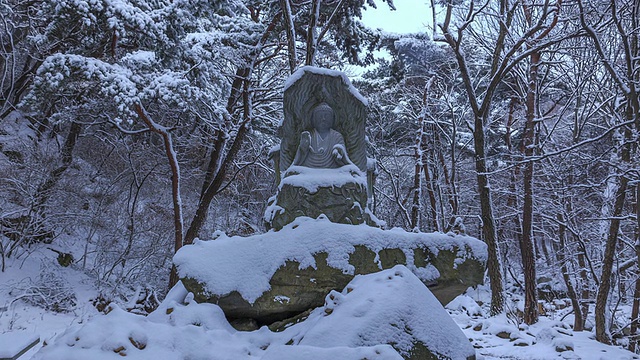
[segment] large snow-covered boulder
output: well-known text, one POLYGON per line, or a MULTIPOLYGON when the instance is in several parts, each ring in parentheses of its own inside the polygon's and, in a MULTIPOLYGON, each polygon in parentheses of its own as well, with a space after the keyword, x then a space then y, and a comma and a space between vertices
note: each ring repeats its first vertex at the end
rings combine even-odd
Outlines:
MULTIPOLYGON (((108 314, 98 315, 87 321, 72 326, 52 340, 33 357, 34 360, 86 360, 119 359, 124 358, 132 360, 173 360, 196 359, 219 360, 285 360, 289 359, 322 360, 330 359, 351 360, 403 360, 397 351, 387 344, 351 347, 344 346, 326 347, 299 345, 291 346, 291 336, 287 333, 273 333, 265 327, 253 332, 236 332, 227 321, 219 307, 212 304, 198 304, 190 300, 186 290, 179 283, 171 291, 157 310, 148 316, 142 316, 127 312, 111 303, 108 314)), ((309 328, 309 324, 297 327, 297 331, 309 328)))
POLYGON ((369 346, 380 344, 390 344, 405 359, 475 359, 475 351, 465 335, 434 296, 409 269, 402 265, 398 265, 390 269, 373 274, 356 276, 341 293, 333 291, 327 296, 324 306, 313 311, 307 320, 286 330, 293 340, 293 344, 327 348, 342 346, 348 347, 369 346))
POLYGON ((427 286, 444 305, 469 287, 482 282, 487 253, 486 244, 472 237, 437 233, 409 233, 401 229, 383 230, 365 225, 336 224, 324 219, 299 218, 278 232, 273 231, 249 237, 229 237, 219 233, 214 241, 198 241, 192 245, 183 247, 173 258, 185 287, 194 294, 196 301, 219 304, 229 319, 254 319, 260 325, 286 319, 322 305, 327 294, 333 290, 340 290, 358 274, 369 274, 401 264, 405 265, 427 286))

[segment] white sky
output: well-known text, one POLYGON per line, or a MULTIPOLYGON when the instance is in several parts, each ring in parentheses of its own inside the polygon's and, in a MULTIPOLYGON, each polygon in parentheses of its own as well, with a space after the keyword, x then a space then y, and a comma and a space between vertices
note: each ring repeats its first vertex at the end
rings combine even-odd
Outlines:
POLYGON ((380 28, 388 32, 402 33, 431 32, 426 26, 431 23, 431 10, 427 0, 394 0, 394 4, 397 10, 392 12, 388 5, 376 0, 377 9, 369 8, 363 12, 362 22, 372 28, 380 28))

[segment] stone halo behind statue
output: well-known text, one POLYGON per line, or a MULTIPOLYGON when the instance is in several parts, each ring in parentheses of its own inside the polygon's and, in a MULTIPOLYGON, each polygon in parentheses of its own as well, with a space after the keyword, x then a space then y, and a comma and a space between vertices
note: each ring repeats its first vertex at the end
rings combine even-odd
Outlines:
POLYGON ((345 149, 352 163, 365 174, 367 170, 365 127, 367 102, 353 86, 344 73, 327 69, 306 66, 299 69, 287 80, 284 91, 283 104, 284 119, 279 130, 281 139, 279 150, 279 163, 278 170, 282 173, 292 165, 298 149, 303 132, 313 130, 312 117, 313 110, 319 105, 323 103, 330 107, 334 114, 334 123, 332 128, 343 136, 345 149))

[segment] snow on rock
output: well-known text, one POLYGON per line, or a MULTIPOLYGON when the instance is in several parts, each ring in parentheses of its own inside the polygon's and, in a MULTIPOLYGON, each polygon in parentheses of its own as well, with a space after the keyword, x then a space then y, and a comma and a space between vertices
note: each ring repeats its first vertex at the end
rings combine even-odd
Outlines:
POLYGON ((358 348, 342 347, 322 348, 307 346, 286 346, 281 345, 268 348, 261 360, 326 360, 330 359, 341 360, 360 360, 364 359, 373 360, 402 360, 402 358, 390 345, 380 345, 369 347, 356 347, 358 348))
MULTIPOLYGON (((639 355, 630 352, 620 346, 605 345, 596 341, 593 333, 589 331, 573 332, 569 324, 573 321, 569 316, 563 321, 540 315, 539 321, 531 325, 522 324, 517 312, 513 306, 513 299, 508 299, 507 304, 511 309, 505 313, 492 317, 480 318, 468 309, 474 309, 479 305, 482 309, 483 317, 489 312, 490 300, 489 286, 479 286, 475 289, 471 289, 448 304, 447 308, 455 322, 461 327, 476 349, 479 359, 491 360, 498 359, 529 360, 575 359, 586 360, 599 360, 608 359, 625 360, 640 359, 639 355)), ((564 318, 560 312, 551 317, 564 318)), ((564 309, 568 313, 571 309, 564 309)))
POLYGON ((231 326, 218 316, 208 317, 209 321, 204 327, 200 321, 208 318, 197 313, 212 309, 213 305, 204 306, 197 304, 190 306, 182 306, 172 322, 169 315, 164 322, 154 322, 143 316, 129 313, 112 304, 111 310, 107 315, 95 317, 85 324, 73 326, 36 354, 33 359, 54 360, 117 359, 124 355, 129 359, 169 360, 176 359, 230 359, 257 359, 261 357, 252 355, 252 351, 259 353, 259 347, 251 345, 248 341, 236 339, 235 333, 227 330, 231 326), (189 320, 198 320, 189 324, 189 320))
POLYGON ((274 360, 300 359, 381 360, 420 359, 425 357, 424 347, 444 358, 464 359, 474 355, 474 351, 460 330, 432 294, 405 266, 399 266, 374 274, 357 276, 341 293, 333 292, 328 296, 326 305, 313 311, 307 319, 280 332, 275 333, 264 327, 252 332, 238 332, 233 330, 217 306, 210 304, 185 303, 190 298, 179 283, 156 311, 147 317, 126 312, 112 303, 106 315, 99 315, 86 322, 72 326, 36 354, 33 360, 118 359, 122 357, 134 360, 206 359, 211 360, 274 360))
MULTIPOLYGON (((147 317, 126 312, 114 304, 110 305, 109 312, 105 315, 99 315, 82 324, 74 325, 38 352, 32 359, 36 360, 117 359, 124 357, 134 360, 146 360, 201 359, 214 360, 303 359, 307 360, 324 359, 359 360, 363 359, 378 360, 398 360, 403 359, 392 347, 383 343, 369 346, 334 346, 324 347, 292 345, 291 331, 276 333, 270 331, 265 327, 253 332, 236 332, 226 320, 220 308, 211 304, 184 303, 191 297, 185 291, 182 285, 178 284, 168 295, 158 309, 147 317)), ((296 329, 308 329, 315 325, 310 322, 301 322, 296 329)))
POLYGON ((457 297, 446 305, 446 309, 448 309, 466 313, 467 316, 472 317, 480 317, 484 315, 482 308, 478 304, 478 303, 468 296, 463 294, 457 297))
POLYGON ((252 303, 271 288, 269 281, 275 272, 288 261, 296 261, 301 269, 310 267, 317 268, 314 254, 327 253, 327 264, 348 274, 354 274, 354 266, 349 263, 349 255, 354 252, 355 246, 361 245, 377 253, 384 249, 401 248, 412 271, 416 269, 413 261, 415 248, 426 247, 436 256, 440 251, 458 249, 460 257, 472 257, 485 264, 487 256, 486 244, 476 239, 466 236, 449 236, 439 233, 410 233, 400 229, 384 230, 364 225, 350 225, 333 223, 325 219, 298 218, 278 232, 271 231, 263 234, 246 237, 221 235, 214 241, 197 241, 191 245, 182 247, 173 258, 181 277, 190 277, 206 285, 206 290, 214 294, 222 295, 237 291, 243 298, 252 303))
POLYGON ((323 75, 334 77, 340 77, 343 83, 348 86, 350 93, 366 106, 368 106, 368 102, 360 93, 351 83, 347 75, 341 71, 333 70, 311 66, 303 66, 297 70, 286 80, 283 91, 285 91, 290 87, 297 81, 302 78, 306 71, 314 74, 323 75))
POLYGON ((487 252, 485 244, 474 238, 463 236, 451 236, 440 233, 409 233, 403 230, 383 230, 365 225, 335 224, 322 215, 316 219, 298 218, 278 231, 247 237, 227 237, 221 233, 215 241, 199 241, 192 245, 183 247, 173 258, 184 285, 199 303, 207 302, 219 305, 233 324, 243 319, 254 320, 262 326, 287 319, 322 305, 325 297, 331 290, 340 290, 358 274, 369 274, 401 264, 407 265, 425 285, 429 285, 436 296, 444 305, 472 285, 481 284, 487 252))
POLYGON ((297 218, 303 216, 314 218, 324 215, 333 222, 355 225, 365 223, 372 226, 380 226, 381 222, 367 208, 368 200, 366 175, 356 166, 352 164, 336 168, 311 168, 303 166, 290 166, 284 173, 276 195, 270 199, 263 218, 269 227, 277 231, 297 218))
POLYGON ((457 359, 474 358, 475 352, 468 340, 435 297, 409 269, 402 265, 398 265, 393 268, 372 274, 356 276, 341 293, 333 292, 328 295, 324 307, 315 310, 302 325, 295 325, 286 331, 293 333, 311 323, 311 328, 302 330, 294 337, 299 339, 298 344, 322 347, 349 346, 372 346, 378 344, 391 344, 406 359, 417 359, 428 358, 429 353, 436 354, 438 358, 457 359))
POLYGON ((292 166, 286 171, 279 187, 281 189, 284 185, 288 185, 305 188, 311 193, 317 192, 319 187, 341 187, 349 183, 357 183, 366 188, 366 175, 361 172, 355 165, 348 165, 335 169, 313 168, 302 166, 292 166))

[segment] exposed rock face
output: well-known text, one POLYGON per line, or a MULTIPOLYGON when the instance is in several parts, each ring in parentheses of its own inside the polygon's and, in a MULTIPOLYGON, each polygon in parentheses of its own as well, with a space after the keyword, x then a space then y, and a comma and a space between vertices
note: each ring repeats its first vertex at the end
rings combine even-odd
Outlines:
POLYGON ((443 234, 419 234, 396 230, 381 230, 364 225, 352 226, 332 223, 325 219, 300 219, 278 232, 271 232, 246 238, 235 237, 200 243, 182 248, 174 259, 185 287, 195 294, 195 301, 219 304, 229 319, 251 318, 262 325, 285 319, 322 305, 326 296, 330 291, 343 289, 357 274, 369 274, 401 264, 406 265, 425 285, 430 286, 434 294, 444 305, 469 287, 482 282, 486 257, 486 247, 480 240, 464 236, 451 236, 443 234), (237 272, 248 272, 246 283, 260 282, 263 292, 250 292, 239 286, 225 286, 225 277, 234 277, 237 272), (194 263, 211 264, 207 269, 189 266, 194 263), (274 248, 281 249, 281 253, 270 253, 271 241, 274 248), (238 259, 235 254, 241 254, 244 259, 238 259))

